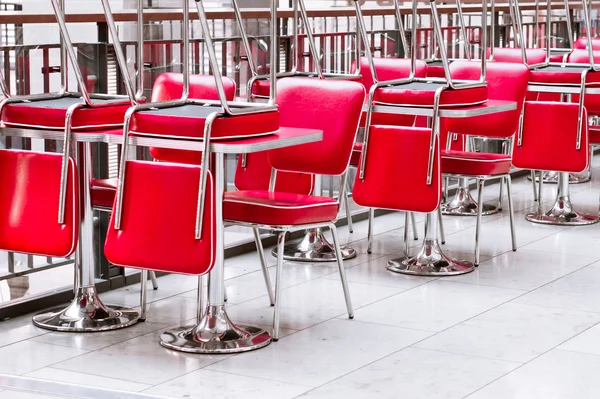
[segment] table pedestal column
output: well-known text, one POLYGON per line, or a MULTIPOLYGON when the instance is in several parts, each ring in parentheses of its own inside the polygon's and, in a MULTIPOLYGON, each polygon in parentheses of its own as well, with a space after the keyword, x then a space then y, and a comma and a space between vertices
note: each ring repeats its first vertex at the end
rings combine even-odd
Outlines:
POLYGON ((33 323, 37 326, 45 329, 70 332, 91 332, 112 330, 131 326, 139 320, 140 314, 133 310, 115 306, 110 307, 103 304, 98 296, 95 285, 95 261, 93 239, 94 230, 93 225, 93 212, 90 199, 92 174, 91 149, 92 143, 76 143, 76 163, 79 170, 80 204, 81 221, 78 246, 75 255, 76 279, 75 298, 66 308, 62 307, 55 308, 39 314, 33 317, 33 323))
POLYGON ((205 303, 201 284, 199 284, 199 315, 197 324, 192 326, 183 326, 164 332, 160 338, 160 343, 163 347, 184 352, 209 354, 238 353, 261 348, 271 343, 272 339, 269 333, 260 328, 249 326, 236 326, 228 317, 225 306, 224 267, 224 230, 222 210, 224 187, 224 153, 215 153, 215 181, 216 243, 216 256, 214 268, 209 274, 208 295, 208 302, 205 303))
POLYGON ((448 257, 443 252, 438 240, 438 218, 437 211, 427 214, 426 219, 426 227, 425 236, 422 247, 415 257, 406 256, 388 261, 387 269, 391 271, 404 274, 428 276, 443 276, 458 275, 468 273, 474 270, 474 264, 463 260, 459 260, 448 257))

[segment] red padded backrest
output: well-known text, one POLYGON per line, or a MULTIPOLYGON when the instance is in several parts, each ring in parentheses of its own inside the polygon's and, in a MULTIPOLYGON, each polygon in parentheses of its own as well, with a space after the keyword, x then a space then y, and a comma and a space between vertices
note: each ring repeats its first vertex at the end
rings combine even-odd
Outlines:
MULTIPOLYGON (((590 115, 600 115, 600 95, 596 94, 586 94, 584 97, 584 104, 587 110, 590 115)), ((568 62, 582 64, 589 64, 590 60, 588 50, 575 50, 569 55, 568 62)), ((594 59, 595 63, 600 63, 600 51, 594 51, 594 59)), ((586 77, 586 83, 589 83, 591 77, 599 73, 590 72, 586 77)), ((579 95, 572 95, 572 102, 579 102, 579 95)), ((591 83, 596 87, 599 87, 598 79, 592 79, 596 81, 591 83)), ((600 48, 600 41, 599 43, 599 50, 600 48)))
POLYGON ((79 216, 79 188, 74 161, 70 158, 68 164, 65 217, 65 224, 58 224, 58 218, 62 156, 58 154, 11 150, 0 150, 0 172, 2 187, 0 194, 0 250, 56 257, 67 257, 75 251, 78 242, 79 216))
MULTIPOLYGON (((183 74, 179 73, 172 73, 171 72, 161 74, 154 83, 152 91, 151 102, 161 102, 180 99, 183 92, 183 74)), ((189 97, 195 99, 218 100, 218 96, 214 78, 212 75, 202 75, 190 74, 190 93, 189 97)), ((236 86, 234 81, 227 77, 221 77, 225 91, 227 101, 233 101, 235 96, 236 86)))
POLYGON ((104 248, 107 259, 112 263, 120 266, 174 273, 197 275, 208 273, 214 265, 216 246, 215 239, 216 233, 214 192, 213 179, 209 172, 207 184, 203 223, 202 240, 195 240, 195 229, 200 177, 200 166, 142 161, 128 161, 125 176, 121 225, 121 230, 114 230, 114 220, 116 212, 113 210, 104 248))
MULTIPOLYGON (((587 38, 583 37, 581 38, 580 38, 574 42, 574 49, 580 49, 584 50, 588 48, 587 47, 588 43, 587 38)), ((600 50, 600 39, 596 38, 592 38, 592 50, 600 50)))
POLYGON ((427 185, 428 159, 432 129, 409 127, 385 126, 376 125, 371 127, 369 137, 365 170, 364 180, 357 174, 353 190, 353 199, 359 205, 373 208, 397 210, 416 212, 431 212, 437 209, 441 201, 442 185, 439 143, 437 136, 434 147, 434 162, 432 183, 427 185), (411 195, 398 195, 398 189, 408 191, 411 195))
MULTIPOLYGON (((242 156, 239 156, 235 176, 235 187, 239 190, 268 190, 270 182, 272 168, 268 158, 268 152, 257 152, 259 153, 246 154, 246 162, 245 167, 242 167, 242 156)), ((280 192, 308 195, 312 193, 314 181, 314 175, 303 173, 295 173, 282 171, 278 171, 276 178, 275 191, 280 192)))
MULTIPOLYGON (((155 81, 152 91, 151 102, 161 102, 180 99, 183 92, 183 73, 162 73, 155 81)), ((218 95, 213 75, 196 75, 192 74, 190 77, 190 98, 210 100, 218 100, 218 95)), ((202 158, 201 153, 193 151, 183 150, 177 150, 151 147, 149 150, 151 155, 156 159, 160 160, 193 164, 200 164, 202 158)), ((236 86, 234 81, 227 77, 221 77, 225 90, 227 101, 233 101, 235 96, 236 86)))
MULTIPOLYGON (((494 137, 510 137, 517 131, 520 115, 527 89, 529 77, 529 70, 524 64, 514 63, 493 62, 487 64, 487 81, 488 93, 490 100, 517 101, 517 110, 469 118, 452 118, 446 120, 446 127, 450 132, 471 135, 494 137)), ((480 75, 481 67, 479 62, 457 62, 450 64, 452 77, 459 79, 477 79, 480 75)))
MULTIPOLYGON (((523 63, 521 48, 494 47, 494 61, 508 63, 523 63)), ((539 48, 529 48, 525 49, 528 65, 533 65, 543 63, 546 61, 546 50, 539 48)), ((488 59, 490 55, 490 50, 487 49, 488 59)))
POLYGON ((269 160, 272 166, 278 170, 329 175, 340 175, 347 169, 357 132, 365 97, 364 87, 359 83, 350 81, 297 78, 283 78, 277 82, 277 101, 279 108, 281 126, 323 130, 323 141, 270 151, 269 160))
POLYGON ((576 150, 576 144, 579 109, 578 104, 572 103, 546 102, 533 102, 527 101, 525 105, 522 138, 522 144, 518 145, 516 137, 513 149, 513 165, 518 168, 578 173, 583 171, 587 168, 589 161, 589 154, 587 112, 583 114, 581 145, 580 149, 576 150))
MULTIPOLYGON (((380 82, 404 78, 408 78, 410 74, 411 64, 410 59, 396 58, 373 58, 374 64, 378 79, 380 82)), ((360 62, 360 67, 359 72, 361 76, 361 82, 365 87, 367 94, 373 84, 373 80, 369 66, 368 61, 366 57, 361 57, 360 62)), ((415 77, 426 77, 427 65, 422 60, 416 60, 416 64, 415 77)), ((351 67, 351 73, 356 72, 356 61, 354 61, 351 67)))

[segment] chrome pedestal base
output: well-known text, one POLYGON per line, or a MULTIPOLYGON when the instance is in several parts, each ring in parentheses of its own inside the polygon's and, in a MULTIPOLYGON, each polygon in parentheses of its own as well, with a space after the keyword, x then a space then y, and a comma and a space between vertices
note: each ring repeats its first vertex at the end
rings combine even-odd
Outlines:
MULTIPOLYGON (((441 205, 442 214, 454 216, 477 216, 477 209, 479 205, 477 201, 474 200, 468 188, 459 187, 451 201, 441 205)), ((483 204, 482 215, 491 215, 500 212, 500 209, 496 206, 487 204, 483 204)))
POLYGON ((550 211, 543 214, 537 212, 526 214, 526 220, 534 223, 554 225, 560 225, 577 226, 594 224, 598 222, 599 220, 597 215, 587 215, 577 212, 573 207, 570 201, 569 197, 559 196, 550 211))
MULTIPOLYGON (((328 242, 321 229, 317 229, 308 229, 303 239, 298 243, 293 243, 289 244, 284 247, 284 260, 293 261, 318 262, 336 262, 336 255, 334 246, 328 242)), ((343 260, 351 259, 357 256, 357 252, 353 248, 343 247, 341 249, 343 260)), ((278 255, 276 247, 272 252, 273 257, 278 255)))
POLYGON ((195 326, 180 327, 166 331, 160 336, 160 345, 166 348, 189 353, 210 354, 222 354, 246 352, 268 346, 272 341, 270 334, 264 330, 256 327, 246 326, 236 326, 229 319, 225 311, 224 305, 218 306, 209 306, 206 313, 202 317, 199 324, 195 326))
MULTIPOLYGON (((591 181, 591 174, 589 170, 580 174, 569 173, 569 184, 578 184, 585 183, 591 181)), ((544 172, 543 183, 558 184, 559 178, 560 173, 554 171, 544 172)), ((527 177, 531 181, 532 179, 531 174, 527 177)), ((539 177, 536 177, 536 182, 539 182, 539 177)))
POLYGON ((136 323, 140 320, 140 316, 139 312, 126 308, 114 306, 109 307, 103 304, 97 294, 95 287, 81 287, 75 297, 68 307, 55 308, 45 312, 38 314, 33 317, 33 323, 38 327, 50 330, 68 332, 94 332, 114 330, 130 326, 136 323))
POLYGON ((448 257, 442 252, 437 239, 425 239, 422 248, 416 256, 399 258, 388 261, 387 269, 393 272, 412 275, 427 276, 448 276, 465 274, 473 271, 475 267, 473 263, 448 257))

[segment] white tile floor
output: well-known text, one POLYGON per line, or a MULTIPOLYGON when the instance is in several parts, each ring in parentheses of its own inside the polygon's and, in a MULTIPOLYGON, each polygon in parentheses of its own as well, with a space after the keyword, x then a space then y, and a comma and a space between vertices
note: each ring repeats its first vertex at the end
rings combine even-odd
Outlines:
MULTIPOLYGON (((0 377, 0 398, 115 397, 211 398, 232 399, 342 398, 547 399, 583 399, 600 397, 600 261, 600 225, 578 228, 532 225, 523 219, 536 205, 532 200, 530 182, 521 177, 513 183, 519 250, 512 253, 507 213, 484 217, 481 246, 483 262, 475 272, 467 275, 441 279, 396 275, 385 270, 386 260, 401 255, 404 214, 390 214, 376 219, 373 255, 366 254, 367 222, 356 223, 353 235, 343 228, 339 236, 360 252, 358 258, 345 263, 356 312, 355 320, 348 320, 335 264, 285 264, 281 322, 283 339, 259 351, 233 356, 203 356, 173 352, 159 347, 157 338, 166 327, 194 320, 196 278, 176 276, 161 277, 159 291, 151 291, 148 321, 125 330, 96 334, 54 334, 32 327, 29 316, 0 323, 0 374, 17 376, 26 382, 16 390, 0 377), (40 388, 35 392, 23 388, 33 381, 40 388)), ((234 321, 268 327, 272 313, 255 253, 226 260, 228 311, 234 321)), ((475 218, 445 218, 447 252, 472 259, 475 218)), ((600 171, 597 167, 594 181, 572 187, 572 201, 582 211, 598 213, 600 171)), ((133 305, 138 302, 138 287, 129 287, 103 295, 106 302, 133 305)), ((543 203, 550 206, 557 188, 546 184, 543 203)), ((499 186, 486 187, 485 198, 491 202, 499 186)), ((411 251, 415 251, 419 242, 411 240, 411 251)), ((423 216, 418 217, 419 230, 423 229, 423 216)))

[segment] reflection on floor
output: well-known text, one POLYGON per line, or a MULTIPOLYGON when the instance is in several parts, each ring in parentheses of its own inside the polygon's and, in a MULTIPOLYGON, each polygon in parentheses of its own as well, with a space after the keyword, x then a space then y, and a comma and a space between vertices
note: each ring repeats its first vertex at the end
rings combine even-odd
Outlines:
MULTIPOLYGON (((366 222, 356 223, 353 235, 341 228, 341 239, 358 250, 358 258, 345 262, 357 317, 347 321, 340 284, 333 264, 288 263, 284 265, 281 326, 286 337, 262 350, 234 356, 200 356, 173 352, 159 347, 157 338, 166 327, 193 320, 195 311, 195 277, 166 276, 159 279, 160 289, 149 293, 151 302, 147 322, 125 330, 96 334, 53 334, 33 327, 29 316, 0 323, 0 382, 0 398, 99 397, 132 397, 260 399, 414 398, 475 399, 542 398, 600 398, 600 234, 600 225, 574 228, 534 225, 524 221, 524 214, 534 207, 530 182, 520 178, 513 184, 519 251, 511 252, 508 213, 484 217, 481 235, 482 263, 475 272, 462 276, 440 279, 397 275, 385 271, 386 260, 401 254, 403 213, 391 214, 376 219, 373 254, 366 254, 366 222)), ((229 314, 235 322, 269 326, 272 316, 256 254, 250 254, 227 260, 226 269, 229 314)), ((445 217, 446 249, 455 256, 473 259, 475 217, 445 217)), ((598 214, 600 170, 596 168, 596 178, 590 183, 572 186, 572 199, 578 210, 598 214)), ((136 305, 139 287, 130 287, 103 295, 105 302, 136 305)), ((546 184, 543 201, 550 207, 557 188, 546 184)), ((497 194, 497 184, 484 189, 485 198, 491 202, 497 194)), ((419 217, 419 229, 423 231, 423 216, 419 217)), ((413 253, 419 242, 411 241, 413 253)))

